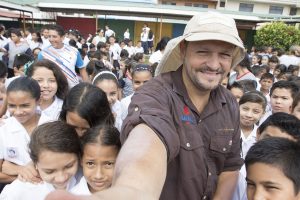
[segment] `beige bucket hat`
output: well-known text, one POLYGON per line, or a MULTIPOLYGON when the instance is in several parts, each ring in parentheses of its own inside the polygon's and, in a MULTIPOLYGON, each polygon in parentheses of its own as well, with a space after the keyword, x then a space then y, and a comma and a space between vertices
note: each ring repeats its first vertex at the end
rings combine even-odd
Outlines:
POLYGON ((164 54, 155 72, 155 75, 171 71, 175 71, 183 64, 182 60, 180 56, 180 52, 179 45, 182 40, 190 41, 217 40, 227 42, 232 44, 236 46, 233 57, 232 67, 236 66, 244 57, 244 48, 243 43, 238 34, 235 21, 231 18, 225 15, 215 12, 207 12, 205 13, 201 13, 192 17, 190 21, 186 25, 183 35, 173 39, 169 41, 164 52, 164 54))

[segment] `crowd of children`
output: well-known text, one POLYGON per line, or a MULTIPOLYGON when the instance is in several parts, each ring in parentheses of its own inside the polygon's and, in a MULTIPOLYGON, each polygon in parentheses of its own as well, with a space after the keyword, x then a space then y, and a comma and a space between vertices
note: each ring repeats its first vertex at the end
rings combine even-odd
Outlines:
MULTIPOLYGON (((28 29, 25 36, 19 29, 10 29, 6 32, 4 26, 0 24, 0 61, 0 95, 2 103, 0 111, 2 118, 0 122, 0 183, 5 187, 0 195, 0 199, 42 199, 50 192, 57 189, 67 190, 75 194, 86 195, 109 188, 112 183, 114 167, 121 145, 119 137, 123 120, 127 117, 132 95, 144 84, 153 78, 155 69, 170 38, 164 37, 157 44, 156 50, 152 53, 154 34, 144 25, 141 37, 146 33, 152 35, 150 39, 151 55, 149 61, 145 61, 145 46, 150 37, 144 38, 134 46, 127 29, 124 34, 124 41, 117 40, 116 34, 107 26, 85 40, 76 29, 64 33, 59 26, 44 26, 40 32, 28 29), (72 63, 64 60, 67 56, 75 57, 72 63), (86 71, 86 80, 82 75, 86 71), (82 80, 76 80, 77 74, 82 80), (75 80, 70 83, 70 77, 75 80)), ((297 170, 300 166, 299 158, 300 148, 298 143, 300 135, 300 79, 299 75, 300 57, 300 46, 291 46, 288 56, 276 49, 265 48, 261 51, 254 47, 221 83, 236 97, 240 109, 241 147, 241 156, 245 161, 245 165, 241 168, 238 182, 233 200, 257 199, 259 195, 268 199, 293 199, 285 197, 299 195, 299 179, 297 170), (270 171, 274 178, 270 182, 270 171)))

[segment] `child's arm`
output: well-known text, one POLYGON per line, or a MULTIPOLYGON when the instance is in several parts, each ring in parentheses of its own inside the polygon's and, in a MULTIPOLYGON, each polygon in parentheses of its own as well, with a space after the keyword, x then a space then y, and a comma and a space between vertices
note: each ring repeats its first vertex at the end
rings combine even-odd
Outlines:
POLYGON ((2 165, 2 172, 6 174, 11 175, 18 176, 18 177, 21 181, 28 182, 38 183, 41 182, 38 172, 35 168, 33 163, 31 162, 24 166, 17 165, 8 161, 4 161, 2 165))
POLYGON ((16 179, 18 177, 14 176, 11 176, 6 174, 2 172, 2 167, 3 159, 0 159, 0 183, 10 183, 16 179))

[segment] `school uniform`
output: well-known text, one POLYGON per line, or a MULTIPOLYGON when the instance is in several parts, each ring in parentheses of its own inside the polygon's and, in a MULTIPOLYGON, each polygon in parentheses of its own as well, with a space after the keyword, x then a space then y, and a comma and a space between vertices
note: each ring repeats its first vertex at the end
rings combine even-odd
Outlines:
POLYGON ((59 117, 59 115, 61 111, 63 103, 63 100, 55 96, 55 98, 53 102, 50 106, 43 110, 40 111, 47 116, 52 120, 57 120, 59 117))
POLYGON ((121 130, 122 124, 125 117, 123 115, 123 111, 124 109, 120 101, 117 100, 113 105, 112 108, 112 112, 116 114, 115 119, 115 126, 120 132, 121 130))
POLYGON ((88 187, 88 184, 85 178, 86 177, 82 177, 79 183, 74 187, 72 189, 70 192, 77 195, 91 195, 91 193, 88 187))
MULTIPOLYGON (((18 122, 16 118, 12 117, 3 120, 3 123, 0 128, 0 159, 4 160, 9 161, 18 165, 24 166, 25 165, 31 161, 29 154, 28 144, 30 140, 30 137, 26 130, 21 123, 18 122)), ((41 114, 38 124, 39 125, 51 121, 51 119, 45 115, 41 114)))
POLYGON ((249 134, 247 138, 245 138, 245 137, 242 130, 241 131, 241 136, 242 144, 242 148, 241 146, 242 154, 241 156, 244 160, 246 156, 246 155, 249 150, 256 142, 256 133, 258 126, 256 125, 254 125, 254 127, 250 134, 249 134))
MULTIPOLYGON (((28 182, 23 182, 17 179, 8 185, 4 188, 0 195, 0 200, 44 200, 47 195, 51 192, 55 190, 55 188, 50 184, 45 182, 37 184, 33 184, 28 182)), ((72 177, 67 187, 67 191, 70 191, 75 185, 76 181, 74 177, 72 177)))
POLYGON ((131 104, 131 99, 133 95, 133 94, 130 95, 122 99, 121 102, 123 109, 123 113, 122 115, 124 116, 124 120, 128 114, 128 109, 130 102, 131 104))

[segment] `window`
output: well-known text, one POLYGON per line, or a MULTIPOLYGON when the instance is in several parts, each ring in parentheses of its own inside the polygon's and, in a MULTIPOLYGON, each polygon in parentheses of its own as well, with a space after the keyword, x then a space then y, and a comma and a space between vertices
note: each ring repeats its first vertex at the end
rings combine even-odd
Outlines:
POLYGON ((225 1, 220 1, 220 7, 225 7, 225 1))
POLYGON ((195 3, 185 3, 184 5, 186 6, 195 7, 208 8, 208 5, 207 4, 195 3))
POLYGON ((167 5, 176 5, 176 2, 171 2, 163 1, 162 4, 167 5))
POLYGON ((192 5, 195 7, 208 8, 208 5, 207 4, 195 3, 192 5))
POLYGON ((269 14, 282 14, 283 12, 283 7, 279 6, 270 6, 269 10, 269 14))
POLYGON ((290 15, 296 15, 297 13, 297 8, 295 7, 291 7, 290 10, 290 15))
POLYGON ((254 4, 240 3, 239 7, 239 11, 246 12, 253 12, 253 10, 254 4))

